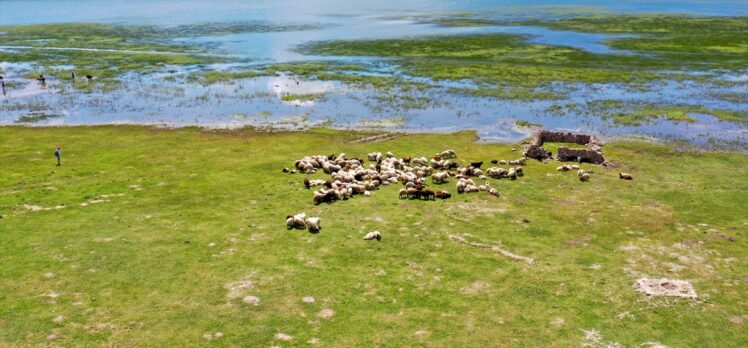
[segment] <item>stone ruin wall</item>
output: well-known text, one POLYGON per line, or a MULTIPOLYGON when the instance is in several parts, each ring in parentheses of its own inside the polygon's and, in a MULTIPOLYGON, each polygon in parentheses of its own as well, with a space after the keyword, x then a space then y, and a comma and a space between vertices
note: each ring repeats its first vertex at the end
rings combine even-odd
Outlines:
POLYGON ((602 152, 602 147, 593 135, 582 134, 567 132, 560 132, 541 130, 533 134, 533 139, 525 154, 530 158, 534 158, 540 160, 544 160, 548 158, 552 158, 552 154, 544 149, 542 146, 545 142, 554 142, 573 143, 587 146, 581 149, 575 149, 564 147, 559 147, 557 157, 558 161, 576 161, 587 162, 595 164, 601 164, 605 161, 602 152))

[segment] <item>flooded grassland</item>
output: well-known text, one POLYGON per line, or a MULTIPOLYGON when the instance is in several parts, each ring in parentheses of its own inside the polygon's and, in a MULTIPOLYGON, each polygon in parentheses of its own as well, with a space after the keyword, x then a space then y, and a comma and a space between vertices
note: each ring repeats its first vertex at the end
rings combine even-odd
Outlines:
POLYGON ((748 143, 748 34, 748 20, 744 17, 718 17, 635 14, 617 15, 595 13, 545 18, 487 17, 465 14, 357 18, 371 34, 345 32, 351 18, 324 16, 314 23, 228 22, 165 26, 80 23, 0 26, 0 68, 7 84, 0 107, 0 124, 62 125, 124 123, 236 127, 249 126, 295 128, 323 125, 338 128, 379 128, 413 131, 452 131, 476 128, 484 141, 516 141, 538 127, 591 131, 607 137, 639 136, 688 141, 703 145, 744 149, 748 143), (34 79, 44 73, 44 85, 34 79))

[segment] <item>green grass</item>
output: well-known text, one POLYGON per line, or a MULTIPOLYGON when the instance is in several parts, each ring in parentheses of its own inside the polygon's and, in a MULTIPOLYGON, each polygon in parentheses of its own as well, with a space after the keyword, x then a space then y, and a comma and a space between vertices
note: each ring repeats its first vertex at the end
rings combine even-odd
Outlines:
POLYGON ((679 104, 662 104, 638 102, 630 102, 621 100, 607 99, 589 101, 582 103, 569 102, 562 104, 557 103, 546 108, 545 112, 552 115, 563 116, 573 113, 584 116, 595 117, 610 121, 616 125, 637 126, 654 122, 659 119, 664 119, 669 121, 693 123, 697 121, 695 115, 709 115, 720 121, 727 121, 737 123, 743 123, 748 122, 748 112, 739 110, 712 109, 697 105, 679 104))
POLYGON ((607 42, 611 47, 654 55, 678 68, 693 69, 724 69, 737 71, 748 68, 748 17, 705 17, 662 15, 632 15, 628 16, 612 15, 585 16, 554 21, 537 21, 522 23, 548 27, 554 29, 601 33, 636 34, 636 37, 611 39, 607 42))
POLYGON ((190 75, 190 80, 199 82, 204 85, 208 85, 220 82, 229 82, 240 79, 245 79, 263 76, 262 73, 252 70, 240 70, 238 71, 206 71, 194 73, 190 75))
MULTIPOLYGON (((458 195, 447 201, 398 200, 398 185, 329 205, 311 205, 311 193, 300 184, 304 175, 280 173, 304 155, 345 152, 362 158, 370 151, 391 151, 400 156, 429 155, 449 147, 457 151, 459 162, 518 158, 517 145, 475 144, 474 133, 395 135, 392 139, 371 143, 351 143, 374 133, 317 129, 306 132, 209 131, 191 128, 173 129, 121 126, 59 128, 1 127, 0 135, 0 346, 203 346, 205 332, 226 334, 209 344, 220 346, 304 345, 314 337, 324 346, 540 346, 552 341, 554 346, 582 346, 585 330, 596 330, 608 341, 630 346, 656 341, 668 346, 739 346, 748 340, 748 331, 728 319, 746 314, 746 215, 748 205, 748 154, 709 152, 636 141, 610 143, 605 145, 605 157, 622 165, 615 169, 595 168, 590 183, 580 183, 572 173, 556 173, 556 164, 528 163, 524 176, 515 181, 490 180, 502 198, 482 193, 458 195), (698 301, 649 299, 633 291, 634 280, 641 275, 691 280, 700 296, 698 301), (301 212, 321 216, 323 229, 318 235, 284 229, 284 216, 301 212), (536 260, 533 265, 512 261, 496 253, 455 243, 448 235, 460 235, 471 241, 493 244, 536 260), (245 293, 262 298, 258 307, 227 298, 226 284, 249 278, 255 286, 245 293), (382 242, 365 242, 361 237, 372 229, 382 231, 382 242), (57 143, 63 147, 63 165, 56 168, 52 154, 57 143), (618 180, 618 170, 633 173, 635 181, 618 180), (326 307, 335 311, 331 319, 318 318, 317 314, 326 307), (273 338, 279 332, 295 337, 289 344, 273 338), (31 211, 24 204, 47 208, 65 205, 62 209, 31 211), (719 237, 718 232, 736 237, 735 243, 719 237), (304 296, 314 296, 315 304, 301 302, 304 296), (50 343, 47 337, 54 334, 62 339, 50 343)), ((453 182, 437 187, 455 192, 453 182)))
MULTIPOLYGON (((563 30, 634 34, 636 37, 611 39, 607 42, 614 48, 636 52, 641 54, 597 54, 570 47, 527 43, 525 36, 510 34, 493 34, 434 36, 394 39, 316 42, 298 48, 302 52, 325 55, 392 57, 410 75, 441 80, 469 80, 490 86, 481 88, 477 93, 500 95, 506 92, 506 97, 542 99, 552 97, 547 95, 529 95, 525 92, 515 95, 504 90, 504 86, 529 90, 556 82, 598 83, 603 82, 642 83, 665 79, 712 79, 714 75, 690 76, 681 72, 694 71, 741 71, 748 68, 748 20, 744 17, 696 17, 655 15, 623 16, 596 15, 554 20, 521 21, 507 24, 534 25, 563 30)), ((456 25, 483 25, 485 20, 456 17, 456 25)))
POLYGON ((324 98, 325 94, 326 93, 312 93, 308 94, 287 94, 282 96, 281 99, 283 101, 297 101, 301 102, 308 101, 315 101, 324 98))

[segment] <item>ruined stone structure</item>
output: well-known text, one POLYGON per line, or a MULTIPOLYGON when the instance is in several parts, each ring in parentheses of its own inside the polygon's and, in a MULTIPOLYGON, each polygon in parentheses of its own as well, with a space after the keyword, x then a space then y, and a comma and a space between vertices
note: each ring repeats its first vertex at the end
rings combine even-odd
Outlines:
POLYGON ((558 161, 572 161, 587 162, 595 164, 601 164, 605 161, 602 152, 602 147, 593 135, 581 134, 566 132, 557 132, 544 130, 540 130, 535 133, 532 141, 525 152, 525 156, 536 159, 541 160, 552 158, 552 154, 541 146, 546 142, 555 142, 574 143, 583 145, 587 148, 575 148, 559 147, 557 157, 558 161))

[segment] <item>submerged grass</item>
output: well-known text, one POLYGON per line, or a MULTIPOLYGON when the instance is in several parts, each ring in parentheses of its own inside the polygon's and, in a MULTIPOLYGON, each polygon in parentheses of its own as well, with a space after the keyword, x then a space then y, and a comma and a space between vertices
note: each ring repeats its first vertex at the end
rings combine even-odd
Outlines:
MULTIPOLYGON (((595 330, 607 341, 631 347, 654 341, 667 346, 737 346, 748 340, 748 332, 736 321, 745 313, 746 233, 748 202, 748 154, 701 152, 644 142, 606 143, 604 155, 622 166, 613 170, 595 166, 590 183, 581 183, 573 173, 556 173, 555 164, 528 163, 523 177, 513 181, 490 181, 501 193, 500 199, 484 193, 456 195, 448 201, 398 200, 398 184, 344 202, 314 206, 300 176, 280 173, 303 155, 341 153, 363 158, 371 151, 391 151, 400 156, 427 156, 443 149, 456 149, 459 162, 516 158, 518 145, 476 144, 474 133, 436 134, 397 134, 374 143, 356 142, 378 133, 318 129, 306 132, 209 131, 191 128, 171 129, 108 126, 64 128, 0 127, 0 295, 0 345, 131 346, 241 346, 302 345, 308 341, 333 346, 490 346, 500 342, 521 346, 580 346, 586 344, 584 331, 595 330), (647 298, 633 290, 634 281, 642 276, 690 279, 699 295, 699 300, 647 298), (320 234, 285 230, 285 215, 301 212, 322 217, 320 234), (537 260, 532 266, 490 251, 455 243, 449 235, 500 247, 537 260), (382 242, 365 242, 361 236, 372 230, 382 231, 382 242), (54 144, 63 146, 63 166, 55 168, 54 144), (634 181, 618 180, 618 170, 633 173, 634 181), (247 294, 261 299, 257 306, 241 302, 247 294), (207 343, 202 335, 218 332, 224 336, 207 343), (231 298, 229 287, 237 289, 239 298, 231 298), (311 304, 301 300, 308 295, 316 300, 311 304)), ((432 188, 454 191, 454 182, 432 188)))

